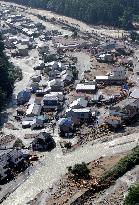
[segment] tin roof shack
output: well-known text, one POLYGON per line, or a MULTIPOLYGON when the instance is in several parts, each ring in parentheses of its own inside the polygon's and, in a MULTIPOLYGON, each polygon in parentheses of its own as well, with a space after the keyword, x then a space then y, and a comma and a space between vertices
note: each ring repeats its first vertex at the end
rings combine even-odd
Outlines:
POLYGON ((96 92, 96 90, 97 86, 95 82, 89 82, 91 83, 87 82, 89 83, 83 83, 85 84, 81 83, 76 85, 76 92, 78 93, 79 92, 92 94, 96 92))
POLYGON ((41 114, 42 106, 35 103, 34 103, 30 105, 29 106, 26 112, 26 116, 30 117, 39 116, 41 114))
POLYGON ((117 128, 121 126, 122 125, 122 121, 121 117, 115 116, 107 116, 109 117, 105 118, 105 123, 106 123, 112 128, 117 128))
POLYGON ((128 98, 124 100, 112 107, 110 107, 109 111, 110 115, 116 116, 120 116, 123 120, 127 120, 132 118, 135 117, 138 112, 139 108, 139 99, 132 99, 128 98))
POLYGON ((87 107, 88 101, 83 99, 84 98, 78 98, 78 99, 73 101, 70 105, 70 108, 74 109, 83 108, 87 107))
POLYGON ((32 143, 32 147, 33 151, 50 151, 54 148, 55 148, 56 145, 54 140, 50 134, 45 132, 41 132, 37 137, 32 143))
POLYGON ((103 84, 101 83, 108 84, 121 84, 125 83, 126 79, 127 81, 126 69, 124 67, 120 66, 121 67, 113 67, 110 74, 109 72, 108 75, 104 76, 96 76, 96 82, 99 84, 103 84))
POLYGON ((46 94, 43 99, 41 104, 43 109, 43 111, 54 110, 54 111, 59 109, 60 108, 60 104, 59 99, 58 97, 52 94, 46 94))
POLYGON ((88 108, 74 109, 68 108, 70 109, 67 109, 65 114, 67 118, 71 118, 75 125, 76 124, 80 124, 81 122, 88 121, 92 119, 91 110, 88 108))
POLYGON ((64 82, 60 79, 54 79, 50 81, 48 81, 47 85, 48 83, 48 89, 52 92, 61 92, 62 91, 63 93, 64 87, 64 82))
POLYGON ((30 97, 31 97, 31 93, 29 91, 25 90, 24 90, 20 92, 19 92, 17 96, 17 103, 18 105, 22 105, 29 101, 30 97))
POLYGON ((62 137, 63 135, 63 137, 67 136, 68 133, 73 133, 74 128, 74 124, 72 120, 69 118, 62 118, 60 119, 59 119, 58 123, 59 127, 59 131, 62 137))
POLYGON ((29 50, 27 45, 18 44, 17 46, 16 44, 17 50, 17 55, 24 57, 28 56, 28 50, 29 50))

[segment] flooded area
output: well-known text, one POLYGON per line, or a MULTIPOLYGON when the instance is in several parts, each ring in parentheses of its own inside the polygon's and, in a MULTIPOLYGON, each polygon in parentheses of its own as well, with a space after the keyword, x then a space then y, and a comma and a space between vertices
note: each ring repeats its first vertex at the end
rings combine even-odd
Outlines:
POLYGON ((92 144, 88 145, 84 145, 84 147, 78 149, 73 152, 66 155, 63 155, 59 147, 58 147, 51 152, 49 153, 45 153, 41 154, 44 155, 41 159, 40 166, 25 182, 18 187, 16 191, 7 198, 8 199, 1 204, 5 205, 10 205, 12 200, 13 205, 22 205, 33 199, 35 196, 43 190, 45 190, 53 185, 53 183, 59 179, 60 179, 61 175, 65 173, 67 170, 66 168, 75 164, 75 163, 88 162, 97 159, 102 156, 106 156, 115 155, 115 154, 125 152, 135 147, 139 144, 139 134, 137 133, 138 134, 133 134, 128 136, 124 136, 118 139, 116 139, 110 142, 92 145, 92 144))

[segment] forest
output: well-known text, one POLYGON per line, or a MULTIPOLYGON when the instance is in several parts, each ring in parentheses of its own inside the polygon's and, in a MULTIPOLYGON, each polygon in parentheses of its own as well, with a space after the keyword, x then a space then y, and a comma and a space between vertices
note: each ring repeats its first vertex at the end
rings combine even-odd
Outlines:
POLYGON ((114 26, 123 27, 126 29, 128 29, 132 28, 132 21, 139 17, 139 0, 10 0, 13 2, 32 7, 46 9, 56 12, 56 13, 75 18, 90 24, 94 24, 97 25, 102 24, 114 26))
POLYGON ((4 46, 1 35, 0 36, 0 112, 4 108, 7 102, 7 99, 12 95, 13 87, 14 89, 14 84, 15 80, 20 76, 18 75, 22 72, 19 69, 14 67, 9 61, 4 51, 4 46))

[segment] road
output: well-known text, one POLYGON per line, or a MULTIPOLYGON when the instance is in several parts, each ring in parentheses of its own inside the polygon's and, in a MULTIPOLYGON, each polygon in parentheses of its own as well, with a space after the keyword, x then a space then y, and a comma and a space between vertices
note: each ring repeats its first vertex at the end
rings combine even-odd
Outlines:
POLYGON ((44 165, 37 168, 35 172, 22 184, 1 204, 3 205, 24 205, 29 201, 34 198, 37 194, 43 190, 46 190, 47 188, 52 186, 54 182, 58 180, 61 176, 63 174, 66 172, 66 168, 75 164, 76 163, 80 163, 83 161, 88 162, 97 159, 102 156, 109 156, 124 152, 130 150, 139 144, 139 133, 121 137, 114 140, 110 142, 103 143, 99 143, 94 145, 88 144, 83 147, 81 147, 73 152, 66 155, 63 155, 59 146, 51 152, 49 153, 44 153, 44 155, 42 159, 41 160, 44 165))

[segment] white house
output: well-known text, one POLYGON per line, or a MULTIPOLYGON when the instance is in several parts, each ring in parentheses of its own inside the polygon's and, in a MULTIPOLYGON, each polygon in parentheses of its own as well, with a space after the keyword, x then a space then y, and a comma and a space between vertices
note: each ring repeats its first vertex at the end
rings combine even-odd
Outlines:
POLYGON ((90 93, 95 93, 96 91, 96 83, 92 83, 91 85, 91 83, 87 83, 83 84, 84 83, 80 84, 82 83, 76 85, 76 92, 90 93))

